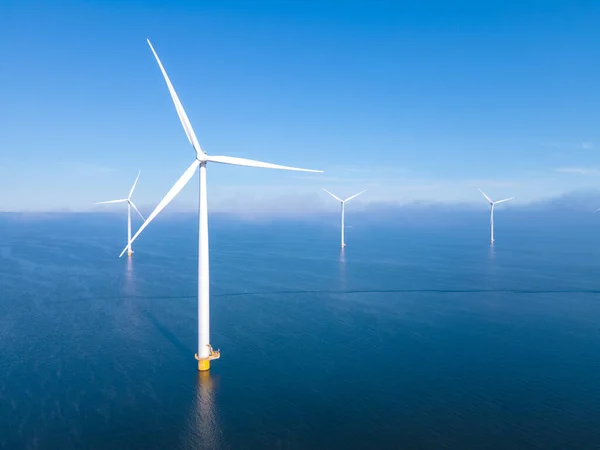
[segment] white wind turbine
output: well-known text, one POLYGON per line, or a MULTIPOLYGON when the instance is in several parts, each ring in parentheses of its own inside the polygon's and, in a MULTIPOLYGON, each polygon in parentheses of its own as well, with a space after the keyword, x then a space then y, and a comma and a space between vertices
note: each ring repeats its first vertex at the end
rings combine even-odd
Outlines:
POLYGON ((501 200, 495 202, 480 189, 478 189, 481 193, 484 196, 491 206, 490 224, 491 230, 491 244, 495 243, 494 242, 494 211, 495 205, 514 199, 516 197, 513 197, 501 200))
MULTIPOLYGON (((198 352, 196 356, 198 363, 198 370, 202 371, 210 369, 210 360, 219 358, 221 352, 213 350, 210 344, 209 297, 209 260, 206 173, 207 163, 218 163, 242 166, 309 172, 323 172, 318 170, 303 169, 279 165, 241 158, 225 156, 214 156, 206 154, 201 148, 191 124, 164 68, 158 56, 149 40, 147 40, 162 73, 169 90, 180 120, 189 141, 195 151, 196 156, 193 162, 168 192, 129 242, 133 242, 158 214, 170 203, 189 181, 199 168, 200 179, 199 186, 199 225, 198 290, 198 352)), ((124 254, 127 249, 124 249, 120 256, 124 254)))
POLYGON ((346 246, 344 238, 344 231, 345 227, 344 223, 345 213, 345 203, 367 191, 364 190, 354 195, 343 200, 333 194, 327 190, 323 189, 326 192, 341 203, 341 248, 344 248, 346 246))
POLYGON ((140 171, 137 176, 127 198, 123 199, 107 201, 99 202, 95 205, 103 204, 122 203, 127 203, 128 207, 128 244, 126 250, 129 256, 131 256, 133 252, 131 246, 131 207, 135 210, 143 220, 145 220, 143 216, 137 208, 131 199, 132 194, 135 188, 139 178, 141 171, 140 171))

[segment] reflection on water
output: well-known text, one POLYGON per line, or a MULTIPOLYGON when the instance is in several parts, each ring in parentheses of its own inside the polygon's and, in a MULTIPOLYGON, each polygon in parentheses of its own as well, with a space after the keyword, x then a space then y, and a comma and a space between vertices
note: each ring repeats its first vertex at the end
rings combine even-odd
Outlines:
POLYGON ((134 280, 134 275, 133 258, 129 257, 126 260, 126 268, 125 277, 124 292, 126 296, 134 296, 136 292, 134 280))
POLYGON ((341 247, 339 258, 339 289, 343 291, 347 290, 346 277, 346 264, 345 249, 341 247))
POLYGON ((210 374, 210 371, 206 371, 197 373, 197 387, 195 390, 193 403, 190 411, 190 415, 186 434, 184 438, 184 444, 186 448, 219 449, 224 448, 224 444, 217 409, 216 394, 218 387, 218 378, 210 374))
POLYGON ((123 284, 121 290, 121 294, 124 298, 118 310, 119 314, 120 324, 119 328, 124 334, 130 338, 134 338, 141 330, 146 329, 146 326, 140 326, 147 321, 140 317, 140 312, 139 304, 131 297, 135 297, 137 293, 137 285, 134 268, 133 258, 127 257, 123 279, 123 284))
POLYGON ((488 255, 490 261, 494 261, 493 260, 495 256, 495 248, 493 243, 489 246, 489 250, 488 255))
POLYGON ((495 281, 497 276, 498 266, 496 259, 496 254, 494 244, 490 244, 488 248, 488 252, 486 260, 484 262, 483 266, 485 277, 486 289, 493 289, 497 287, 495 281))

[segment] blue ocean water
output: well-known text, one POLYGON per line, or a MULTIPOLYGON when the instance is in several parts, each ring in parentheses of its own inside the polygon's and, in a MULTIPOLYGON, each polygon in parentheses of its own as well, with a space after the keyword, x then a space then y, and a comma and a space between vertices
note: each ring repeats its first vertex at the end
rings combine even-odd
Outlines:
POLYGON ((415 449, 598 448, 600 441, 600 290, 600 218, 591 214, 497 212, 495 247, 489 246, 486 212, 378 219, 348 215, 347 249, 340 251, 337 216, 321 220, 254 222, 214 217, 210 221, 212 342, 223 354, 208 373, 198 374, 194 357, 196 341, 197 226, 195 216, 171 216, 153 223, 135 245, 133 259, 117 258, 125 239, 125 216, 100 214, 0 215, 0 448, 136 448, 415 449))

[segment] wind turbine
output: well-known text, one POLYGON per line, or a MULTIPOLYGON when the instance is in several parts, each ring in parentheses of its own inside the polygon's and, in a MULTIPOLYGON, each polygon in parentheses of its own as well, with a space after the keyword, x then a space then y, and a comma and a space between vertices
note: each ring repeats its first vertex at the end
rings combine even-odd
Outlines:
POLYGON ((344 228, 345 228, 344 224, 345 210, 345 203, 351 200, 367 191, 364 190, 354 195, 343 200, 338 197, 327 190, 323 189, 326 192, 341 203, 341 248, 344 248, 346 246, 344 238, 344 228))
MULTIPOLYGON (((199 219, 198 240, 199 246, 198 269, 198 351, 195 357, 198 362, 198 371, 204 371, 210 369, 210 361, 220 357, 220 350, 214 350, 210 344, 209 295, 209 257, 208 234, 207 194, 206 179, 207 163, 218 163, 242 166, 309 172, 323 172, 318 170, 313 170, 290 167, 236 157, 207 155, 201 148, 191 124, 168 76, 158 56, 149 40, 147 41, 159 66, 168 88, 181 123, 189 141, 195 151, 195 159, 155 208, 130 241, 132 243, 152 221, 177 195, 199 169, 199 219)), ((124 254, 127 249, 124 249, 120 256, 124 254)))
POLYGON ((478 189, 488 202, 490 203, 491 207, 490 225, 491 229, 491 244, 495 243, 494 242, 494 211, 495 205, 514 199, 515 197, 508 198, 501 200, 495 202, 480 189, 478 189))
POLYGON ((143 220, 145 220, 143 216, 135 205, 131 199, 132 194, 135 188, 139 178, 141 171, 140 171, 137 176, 133 185, 129 193, 127 198, 123 199, 114 200, 95 203, 97 205, 102 204, 123 203, 127 203, 128 207, 128 244, 126 248, 129 257, 132 255, 133 251, 131 247, 131 208, 133 208, 143 220))

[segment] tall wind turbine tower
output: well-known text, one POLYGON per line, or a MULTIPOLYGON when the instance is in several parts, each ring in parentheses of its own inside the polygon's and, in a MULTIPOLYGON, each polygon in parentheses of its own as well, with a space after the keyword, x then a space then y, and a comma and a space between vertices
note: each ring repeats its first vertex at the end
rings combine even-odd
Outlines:
POLYGON ((345 218, 345 203, 351 200, 367 191, 365 190, 360 192, 350 197, 343 200, 338 197, 327 190, 323 189, 326 192, 341 203, 341 248, 344 248, 346 246, 345 241, 345 226, 344 222, 345 218))
POLYGON ((96 205, 101 204, 123 203, 127 203, 128 207, 128 229, 127 227, 128 235, 128 241, 127 252, 129 257, 131 257, 133 252, 131 245, 131 208, 133 208, 143 220, 145 220, 143 216, 137 208, 131 199, 131 197, 138 181, 141 171, 140 171, 137 176, 127 198, 123 199, 114 200, 101 202, 96 203, 96 205))
POLYGON ((494 245, 494 211, 495 205, 514 199, 516 197, 513 197, 501 200, 495 202, 480 189, 479 190, 481 193, 489 203, 491 206, 490 224, 491 234, 491 238, 490 243, 494 245))
MULTIPOLYGON (((209 257, 208 234, 207 193, 207 163, 217 163, 242 166, 309 172, 323 172, 318 170, 304 169, 278 165, 243 158, 224 156, 215 156, 209 155, 203 151, 185 111, 158 56, 148 39, 147 41, 162 73, 170 93, 181 123, 189 141, 195 151, 195 159, 164 197, 130 241, 130 245, 150 223, 178 194, 198 170, 200 178, 199 187, 199 219, 198 238, 199 246, 198 269, 198 351, 195 357, 198 362, 198 371, 209 370, 211 360, 220 358, 220 351, 213 349, 210 343, 209 296, 209 257)), ((126 252, 125 248, 120 256, 126 252)))

